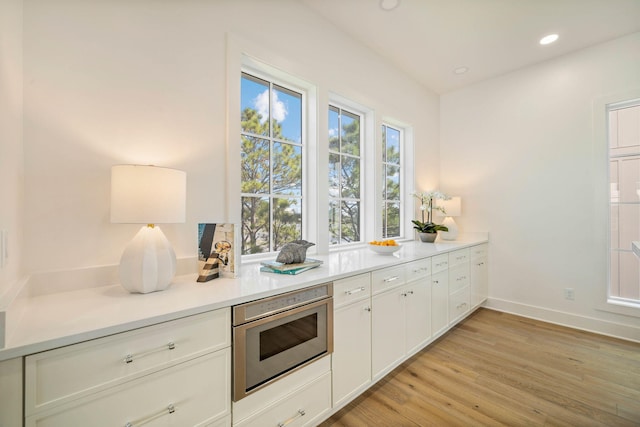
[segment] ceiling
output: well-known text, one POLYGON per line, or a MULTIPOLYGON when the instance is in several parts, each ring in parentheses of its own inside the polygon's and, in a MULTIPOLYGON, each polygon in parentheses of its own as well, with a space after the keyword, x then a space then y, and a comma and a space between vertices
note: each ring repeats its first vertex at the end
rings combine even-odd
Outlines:
POLYGON ((430 89, 441 94, 530 65, 629 34, 640 31, 640 0, 400 0, 397 7, 389 11, 382 9, 397 0, 301 0, 309 7, 343 31, 367 46, 430 89), (557 33, 560 37, 555 43, 541 47, 538 39, 550 33, 557 33), (453 72, 461 66, 469 69, 464 75, 453 72))

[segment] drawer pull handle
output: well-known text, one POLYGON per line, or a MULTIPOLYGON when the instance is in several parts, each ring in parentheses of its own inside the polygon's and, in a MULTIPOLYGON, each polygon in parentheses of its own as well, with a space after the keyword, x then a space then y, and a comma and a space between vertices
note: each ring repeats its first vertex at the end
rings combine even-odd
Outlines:
POLYGON ((384 282, 392 282, 399 279, 399 276, 391 276, 393 277, 386 278, 385 277, 384 282))
POLYGON ((476 265, 480 266, 484 265, 484 262, 481 262, 476 265))
POLYGON ((457 278, 456 281, 461 281, 466 279, 466 276, 461 276, 457 278))
POLYGON ((371 312, 371 307, 368 306, 364 308, 364 311, 371 312))
POLYGON ((429 269, 425 267, 421 267, 421 268, 414 269, 413 272, 413 273, 428 272, 429 269))
POLYGON ((276 425, 279 427, 283 427, 291 423, 296 420, 296 419, 305 415, 307 413, 303 410, 302 409, 298 410, 297 414, 287 420, 285 420, 284 422, 280 422, 276 425))
POLYGON ((136 427, 141 425, 146 424, 160 417, 165 415, 172 414, 177 410, 174 404, 169 404, 166 408, 160 411, 145 418, 140 419, 136 421, 131 422, 127 422, 124 427, 136 427))
MULTIPOLYGON (((140 358, 166 349, 171 350, 175 350, 176 346, 174 342, 170 342, 164 346, 158 348, 153 350, 149 350, 149 351, 137 354, 135 357, 140 358)), ((123 360, 126 364, 131 363, 134 361, 134 355, 132 354, 127 354, 123 360)))
POLYGON ((402 296, 407 297, 409 295, 413 295, 414 293, 414 291, 410 290, 401 294, 402 296))
POLYGON ((359 288, 358 288, 346 291, 345 293, 348 295, 352 295, 359 292, 365 291, 365 287, 361 287, 359 288))
POLYGON ((439 284, 439 281, 437 280, 433 280, 432 283, 435 284, 439 284))

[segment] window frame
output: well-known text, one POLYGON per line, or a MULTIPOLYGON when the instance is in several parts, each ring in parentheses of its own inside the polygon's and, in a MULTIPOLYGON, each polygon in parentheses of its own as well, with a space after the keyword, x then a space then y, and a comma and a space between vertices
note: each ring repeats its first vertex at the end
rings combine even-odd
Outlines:
MULTIPOLYGON (((360 240, 352 242, 348 242, 344 243, 340 241, 335 244, 331 244, 331 234, 329 231, 329 238, 327 244, 330 249, 344 248, 350 246, 355 246, 363 244, 366 240, 367 234, 367 228, 364 217, 367 186, 365 186, 367 169, 366 155, 367 151, 366 146, 365 131, 367 124, 367 113, 344 102, 339 102, 335 100, 330 100, 326 110, 329 118, 331 108, 335 108, 339 110, 339 115, 341 118, 343 111, 350 115, 358 117, 360 123, 359 146, 359 155, 357 156, 360 164, 359 189, 359 198, 344 198, 341 193, 338 197, 332 197, 327 190, 327 201, 326 206, 329 211, 332 200, 341 204, 344 200, 353 201, 358 201, 359 205, 359 228, 360 240)), ((326 143, 327 157, 327 163, 332 153, 339 156, 346 155, 353 158, 357 157, 342 151, 341 143, 339 151, 331 150, 329 142, 329 135, 327 135, 326 143)), ((329 230, 331 222, 329 214, 326 229, 329 230)), ((341 136, 341 122, 339 120, 339 132, 341 136)), ((342 232, 342 222, 340 222, 340 236, 342 232)), ((327 131, 329 126, 329 120, 327 120, 327 131)), ((327 173, 327 180, 329 176, 327 173)))
POLYGON ((598 178, 595 183, 593 204, 596 214, 596 223, 604 223, 605 227, 601 227, 598 232, 598 240, 605 243, 597 249, 604 264, 602 275, 599 280, 601 297, 592 305, 595 310, 614 314, 640 318, 640 305, 623 303, 609 297, 610 284, 609 280, 611 273, 610 268, 609 251, 611 234, 610 229, 610 191, 609 148, 608 137, 609 133, 608 122, 609 106, 635 100, 640 100, 640 89, 634 89, 594 99, 593 104, 593 147, 594 153, 592 166, 593 170, 598 171, 598 178))
MULTIPOLYGON (((317 190, 311 183, 317 175, 317 164, 313 159, 317 157, 317 146, 316 125, 309 119, 315 116, 316 108, 317 90, 315 86, 299 78, 279 70, 244 54, 236 72, 237 80, 237 100, 228 104, 237 107, 228 111, 237 111, 237 132, 229 132, 228 142, 229 152, 229 160, 235 159, 236 164, 240 165, 241 157, 240 137, 243 133, 240 116, 242 108, 240 100, 243 73, 269 82, 274 85, 302 94, 302 119, 301 128, 302 142, 301 146, 302 150, 301 233, 303 239, 314 241, 316 233, 311 224, 317 223, 317 190)), ((236 217, 242 234, 242 177, 238 174, 228 182, 230 190, 227 196, 228 203, 238 205, 229 209, 229 216, 236 217), (230 195, 236 193, 235 197, 230 195)), ((273 258, 278 251, 270 251, 253 254, 245 254, 241 255, 242 262, 250 262, 273 258)), ((312 247, 307 251, 310 255, 316 252, 316 247, 312 247)), ((273 223, 272 212, 270 212, 270 229, 273 223)), ((242 242, 242 235, 237 239, 242 242)), ((270 249, 274 248, 270 241, 270 249)), ((229 123, 234 123, 230 118, 229 123)), ((270 190, 269 196, 273 195, 270 190)))
MULTIPOLYGON (((631 154, 627 153, 611 155, 611 112, 618 111, 628 108, 636 107, 640 108, 640 98, 617 102, 613 102, 606 104, 605 108, 606 138, 606 148, 608 195, 608 218, 607 261, 607 303, 636 310, 640 310, 640 296, 638 299, 628 298, 617 295, 612 295, 612 277, 614 268, 612 264, 612 255, 614 251, 612 237, 613 228, 612 207, 615 205, 620 206, 621 202, 614 202, 610 186, 611 168, 611 161, 619 159, 634 156, 638 156, 640 152, 631 154)), ((629 251, 621 251, 618 247, 615 251, 622 252, 631 252, 629 251)), ((618 268, 618 284, 620 279, 618 268)))
POLYGON ((380 147, 380 167, 379 169, 381 177, 379 181, 380 187, 376 189, 381 201, 377 206, 381 206, 386 215, 388 202, 397 200, 385 198, 382 194, 386 188, 386 166, 390 165, 399 167, 399 198, 397 202, 399 206, 398 221, 398 236, 393 236, 385 235, 384 227, 385 223, 382 213, 378 213, 380 224, 374 236, 384 239, 390 239, 401 240, 405 238, 406 234, 406 222, 405 218, 408 207, 403 205, 408 201, 404 194, 408 192, 406 183, 407 177, 405 169, 407 156, 405 152, 406 150, 406 129, 402 126, 393 123, 388 120, 384 120, 381 124, 380 129, 381 136, 379 145, 380 147), (386 140, 384 128, 391 128, 399 133, 399 163, 391 163, 386 160, 386 146, 382 147, 383 140, 386 140))

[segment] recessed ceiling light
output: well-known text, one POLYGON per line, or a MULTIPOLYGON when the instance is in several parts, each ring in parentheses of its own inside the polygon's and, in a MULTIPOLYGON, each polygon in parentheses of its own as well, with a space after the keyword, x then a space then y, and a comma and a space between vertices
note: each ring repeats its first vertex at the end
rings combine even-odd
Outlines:
POLYGON ((462 67, 455 68, 453 72, 458 75, 465 74, 469 69, 468 67, 462 66, 462 67))
POLYGON ((388 11, 390 11, 398 7, 400 3, 400 0, 381 0, 380 2, 380 6, 383 10, 388 11))
POLYGON ((550 34, 540 39, 539 43, 542 45, 546 45, 550 44, 554 42, 559 38, 558 34, 550 34))

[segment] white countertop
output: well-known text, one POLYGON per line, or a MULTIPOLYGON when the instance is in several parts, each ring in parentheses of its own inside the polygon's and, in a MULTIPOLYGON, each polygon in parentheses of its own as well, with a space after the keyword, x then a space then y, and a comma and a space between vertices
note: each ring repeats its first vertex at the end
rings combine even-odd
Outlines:
POLYGON ((176 277, 170 287, 164 291, 147 294, 130 294, 119 285, 96 287, 26 297, 17 301, 20 319, 7 337, 5 348, 0 350, 0 360, 5 360, 108 335, 225 307, 329 281, 479 244, 487 241, 487 235, 479 234, 461 236, 457 241, 436 243, 404 242, 400 250, 392 255, 378 255, 366 248, 338 251, 325 255, 314 255, 310 256, 324 262, 322 266, 297 275, 283 275, 259 272, 259 264, 242 264, 239 277, 235 279, 221 278, 204 283, 196 282, 197 274, 176 277))

